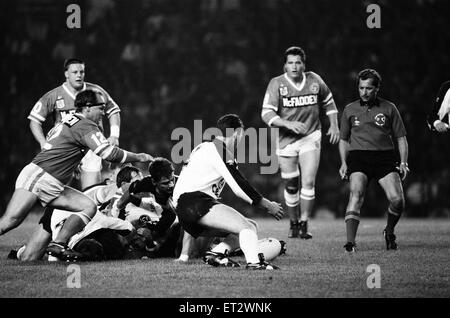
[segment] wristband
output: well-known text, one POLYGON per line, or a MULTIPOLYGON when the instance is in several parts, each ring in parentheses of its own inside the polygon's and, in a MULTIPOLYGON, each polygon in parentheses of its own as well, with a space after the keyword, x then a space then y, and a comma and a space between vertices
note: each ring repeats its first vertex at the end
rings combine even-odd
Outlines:
POLYGON ((110 136, 113 137, 119 138, 120 134, 120 127, 117 125, 112 125, 110 128, 110 136))

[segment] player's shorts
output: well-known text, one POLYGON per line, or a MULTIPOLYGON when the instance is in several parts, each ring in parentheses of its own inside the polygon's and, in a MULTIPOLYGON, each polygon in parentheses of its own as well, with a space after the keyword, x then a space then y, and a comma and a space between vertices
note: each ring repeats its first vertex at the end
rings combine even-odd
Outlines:
POLYGON ((322 134, 320 130, 317 130, 312 133, 288 145, 281 149, 277 149, 276 153, 278 156, 289 157, 296 157, 304 153, 321 148, 321 140, 322 134))
POLYGON ((80 163, 80 167, 83 171, 90 172, 100 172, 102 168, 102 158, 94 154, 92 150, 89 150, 86 154, 82 159, 80 163))
POLYGON ((46 172, 36 164, 30 163, 22 169, 16 181, 15 188, 17 189, 21 188, 33 193, 37 196, 42 206, 46 206, 50 202, 59 196, 64 189, 64 184, 60 181, 46 172))
POLYGON ((349 176, 355 172, 362 172, 367 176, 369 180, 373 178, 374 179, 379 180, 387 175, 392 172, 399 172, 397 168, 398 162, 394 151, 359 151, 350 151, 347 160, 347 175, 349 176))
POLYGON ((208 213, 213 206, 221 203, 214 198, 200 191, 196 191, 194 192, 184 193, 179 197, 177 206, 176 211, 179 221, 184 230, 195 238, 196 238, 206 229, 198 223, 198 220, 208 213))

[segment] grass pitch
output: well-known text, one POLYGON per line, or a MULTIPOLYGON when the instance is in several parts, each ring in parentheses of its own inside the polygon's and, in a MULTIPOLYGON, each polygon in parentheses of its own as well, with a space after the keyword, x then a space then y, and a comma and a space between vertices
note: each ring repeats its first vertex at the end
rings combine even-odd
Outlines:
MULTIPOLYGON (((401 219, 396 231, 399 250, 386 252, 382 233, 385 223, 384 219, 362 219, 357 239, 359 250, 353 254, 345 253, 343 247, 346 241, 344 220, 310 220, 310 230, 315 238, 307 241, 287 238, 288 220, 259 219, 260 237, 274 237, 287 242, 287 253, 272 262, 282 268, 278 271, 248 271, 243 268, 215 268, 203 264, 200 259, 195 259, 186 264, 175 262, 171 259, 113 261, 98 263, 75 263, 80 266, 81 288, 69 288, 68 283, 73 272, 68 263, 49 263, 45 261, 26 263, 6 259, 9 250, 24 243, 37 222, 35 216, 30 216, 19 228, 0 238, 0 298, 11 297, 111 297, 194 298, 293 298, 376 297, 450 297, 450 219, 401 219), (368 288, 367 281, 371 273, 366 270, 371 263, 380 267, 380 288, 368 288)), ((244 258, 236 258, 240 263, 244 264, 244 258)))

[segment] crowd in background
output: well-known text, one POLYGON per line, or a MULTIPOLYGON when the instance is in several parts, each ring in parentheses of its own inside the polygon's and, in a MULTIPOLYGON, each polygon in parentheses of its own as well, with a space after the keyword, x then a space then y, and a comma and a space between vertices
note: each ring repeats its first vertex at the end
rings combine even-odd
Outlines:
MULTIPOLYGON (((0 3, 0 23, 2 32, 1 89, 0 143, 2 151, 0 158, 0 211, 4 211, 14 188, 15 179, 24 165, 40 150, 28 127, 28 113, 41 95, 64 82, 63 60, 74 55, 86 61, 86 81, 101 84, 122 108, 121 145, 132 151, 141 151, 170 158, 172 146, 178 141, 171 140, 171 132, 179 126, 192 130, 195 119, 203 119, 203 129, 213 126, 217 118, 226 113, 238 113, 247 127, 264 127, 260 114, 264 92, 270 78, 282 74, 283 52, 288 46, 297 45, 303 47, 307 54, 306 67, 322 76, 332 91, 339 110, 358 97, 355 76, 361 69, 369 67, 378 70, 383 77, 380 95, 394 102, 402 115, 408 134, 410 175, 404 184, 407 204, 406 216, 450 216, 450 149, 448 136, 430 133, 426 125, 426 117, 441 83, 449 78, 450 63, 448 18, 450 11, 450 2, 442 0, 386 1, 214 0, 82 0, 77 2, 81 9, 81 29, 69 29, 66 24, 68 5, 74 1, 42 0, 7 1, 0 3), (381 7, 381 29, 368 29, 366 22, 368 15, 366 7, 374 1, 381 7)), ((327 138, 322 139, 322 157, 316 184, 316 216, 343 217, 349 185, 340 179, 338 171, 340 163, 337 147, 329 144, 327 138)), ((241 170, 265 196, 281 202, 283 186, 279 175, 259 175, 260 164, 241 164, 241 170)), ((371 184, 362 213, 363 216, 382 216, 387 206, 379 188, 371 184)))

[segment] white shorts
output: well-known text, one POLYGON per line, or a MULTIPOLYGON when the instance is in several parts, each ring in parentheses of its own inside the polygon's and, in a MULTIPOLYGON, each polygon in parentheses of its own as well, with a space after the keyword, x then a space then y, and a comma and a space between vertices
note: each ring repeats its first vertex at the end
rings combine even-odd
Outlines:
POLYGON ((16 189, 21 188, 33 193, 37 196, 42 206, 46 206, 50 202, 59 196, 64 189, 64 184, 60 181, 46 172, 36 164, 31 163, 24 167, 17 178, 15 186, 16 189))
POLYGON ((92 150, 89 150, 86 154, 81 161, 80 166, 80 167, 83 171, 90 172, 100 172, 102 168, 102 158, 94 154, 92 150))
POLYGON ((288 145, 282 149, 277 149, 276 154, 283 157, 296 157, 302 154, 313 150, 320 149, 321 145, 321 138, 322 134, 320 130, 317 130, 312 133, 288 145))

